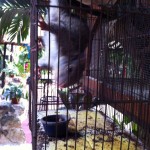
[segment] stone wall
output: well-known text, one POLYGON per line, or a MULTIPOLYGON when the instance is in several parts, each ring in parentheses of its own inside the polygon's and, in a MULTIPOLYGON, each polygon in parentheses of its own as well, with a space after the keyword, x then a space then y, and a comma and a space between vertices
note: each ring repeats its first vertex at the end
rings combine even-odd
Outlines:
POLYGON ((0 101, 0 144, 20 144, 25 142, 25 134, 22 128, 21 127, 21 122, 19 118, 19 116, 23 114, 24 110, 24 108, 21 104, 13 105, 9 102, 5 101, 0 101))

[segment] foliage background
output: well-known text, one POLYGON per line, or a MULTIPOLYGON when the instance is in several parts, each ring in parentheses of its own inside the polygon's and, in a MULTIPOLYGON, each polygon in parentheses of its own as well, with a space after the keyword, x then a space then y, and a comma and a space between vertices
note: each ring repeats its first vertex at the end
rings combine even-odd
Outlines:
POLYGON ((29 33, 29 29, 30 13, 30 0, 1 0, 0 3, 0 41, 3 41, 4 35, 8 35, 8 37, 7 41, 13 41, 16 37, 17 42, 20 43, 26 39, 29 33))

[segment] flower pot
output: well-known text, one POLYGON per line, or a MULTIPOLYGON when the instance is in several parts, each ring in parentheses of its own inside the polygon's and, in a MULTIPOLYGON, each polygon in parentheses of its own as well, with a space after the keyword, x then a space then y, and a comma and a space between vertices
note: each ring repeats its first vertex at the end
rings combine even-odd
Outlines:
POLYGON ((19 103, 19 99, 17 98, 12 98, 11 101, 12 104, 18 104, 19 103))
POLYGON ((13 73, 9 73, 9 77, 12 78, 14 78, 14 74, 13 73))
POLYGON ((46 134, 51 137, 64 137, 66 135, 66 131, 70 118, 69 116, 68 119, 66 115, 48 115, 50 116, 46 116, 41 119, 41 121, 42 123, 46 134))

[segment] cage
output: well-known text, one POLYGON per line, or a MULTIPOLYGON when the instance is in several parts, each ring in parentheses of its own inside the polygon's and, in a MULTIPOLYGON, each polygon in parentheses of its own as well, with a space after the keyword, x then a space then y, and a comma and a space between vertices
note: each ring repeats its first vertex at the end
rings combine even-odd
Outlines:
POLYGON ((31 67, 30 88, 31 92, 30 101, 30 109, 29 113, 30 119, 30 126, 32 133, 32 141, 33 149, 41 150, 42 149, 56 149, 61 150, 65 149, 72 150, 84 150, 116 149, 130 150, 137 149, 142 150, 150 148, 149 142, 150 128, 149 130, 150 122, 149 116, 150 110, 150 77, 149 79, 150 68, 149 64, 150 60, 149 41, 150 19, 150 2, 147 0, 58 0, 45 1, 39 0, 31 0, 31 67), (54 135, 50 134, 51 129, 54 135))

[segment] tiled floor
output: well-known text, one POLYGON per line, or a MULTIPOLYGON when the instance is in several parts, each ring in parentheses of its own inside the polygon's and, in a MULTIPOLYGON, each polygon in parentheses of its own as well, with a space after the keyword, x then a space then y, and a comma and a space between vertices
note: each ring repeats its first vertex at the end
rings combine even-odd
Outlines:
POLYGON ((20 121, 21 119, 21 124, 22 128, 24 131, 26 140, 25 143, 16 145, 0 145, 0 150, 16 150, 18 147, 18 150, 32 150, 31 136, 31 132, 29 128, 28 115, 28 101, 24 99, 22 101, 25 108, 24 114, 19 117, 20 121))
POLYGON ((16 149, 21 150, 32 150, 32 145, 27 143, 23 144, 17 145, 0 145, 0 150, 18 150, 16 149))

